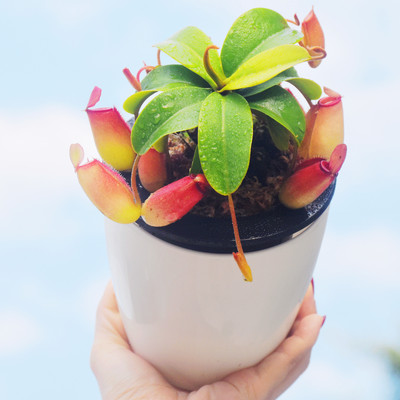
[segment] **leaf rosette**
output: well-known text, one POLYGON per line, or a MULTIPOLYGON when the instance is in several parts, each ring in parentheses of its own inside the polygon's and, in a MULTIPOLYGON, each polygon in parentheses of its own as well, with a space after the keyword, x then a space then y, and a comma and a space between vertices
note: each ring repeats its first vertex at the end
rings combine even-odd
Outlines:
POLYGON ((299 77, 293 66, 312 60, 309 52, 299 44, 303 37, 302 33, 290 28, 286 19, 274 11, 257 7, 245 13, 234 22, 226 37, 220 55, 210 38, 198 28, 192 27, 184 28, 167 40, 155 46, 180 64, 158 66, 142 80, 142 90, 127 99, 124 105, 125 110, 138 116, 132 130, 132 145, 137 154, 144 154, 161 139, 169 134, 194 128, 198 128, 198 148, 193 162, 196 172, 203 171, 212 188, 220 194, 229 195, 237 190, 245 176, 249 166, 253 133, 252 113, 260 113, 268 119, 272 138, 278 148, 284 148, 291 135, 298 146, 305 134, 305 121, 303 111, 292 95, 280 87, 281 82, 288 82, 297 88, 308 101, 319 98, 322 92, 321 88, 313 81, 299 77))

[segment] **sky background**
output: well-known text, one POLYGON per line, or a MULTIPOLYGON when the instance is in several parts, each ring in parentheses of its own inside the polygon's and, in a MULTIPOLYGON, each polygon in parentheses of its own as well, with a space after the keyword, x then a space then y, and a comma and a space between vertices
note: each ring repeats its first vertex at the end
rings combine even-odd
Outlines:
POLYGON ((137 71, 145 60, 148 65, 156 64, 156 51, 153 46, 187 25, 196 25, 210 36, 220 46, 234 19, 252 7, 273 8, 289 19, 296 12, 302 20, 313 5, 325 32, 328 57, 318 69, 298 68, 301 74, 342 94, 345 113, 345 141, 348 146, 348 157, 341 172, 331 210, 326 234, 315 274, 316 296, 319 312, 327 317, 308 370, 281 398, 285 400, 354 400, 394 399, 393 380, 381 354, 388 345, 400 349, 400 220, 397 204, 400 197, 398 99, 400 84, 398 76, 398 21, 400 6, 397 1, 382 0, 373 4, 362 1, 258 1, 234 2, 230 0, 163 1, 47 0, 5 2, 0 0, 0 232, 0 398, 6 400, 35 399, 100 399, 97 384, 89 368, 89 359, 97 304, 109 277, 102 216, 88 200, 79 186, 68 156, 69 143, 79 142, 84 146, 87 156, 97 156, 84 108, 95 84, 103 89, 100 106, 117 106, 121 111, 123 102, 133 91, 121 72, 125 66, 137 71))

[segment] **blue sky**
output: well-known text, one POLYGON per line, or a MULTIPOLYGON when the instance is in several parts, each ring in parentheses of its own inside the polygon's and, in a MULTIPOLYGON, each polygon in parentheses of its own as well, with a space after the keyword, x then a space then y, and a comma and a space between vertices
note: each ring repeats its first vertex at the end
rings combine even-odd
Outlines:
POLYGON ((393 398, 389 373, 379 354, 384 346, 400 346, 400 272, 400 239, 397 200, 400 194, 398 164, 398 95, 400 87, 396 55, 397 20, 400 8, 396 1, 383 0, 377 5, 367 5, 361 1, 249 1, 235 4, 228 0, 130 2, 126 0, 72 0, 68 2, 37 0, 0 4, 0 174, 2 183, 0 249, 1 253, 0 300, 0 398, 9 400, 26 399, 100 399, 88 362, 92 340, 95 309, 109 275, 105 249, 103 218, 81 191, 68 158, 69 144, 79 141, 89 157, 96 155, 84 109, 95 84, 103 88, 102 105, 119 107, 132 90, 121 72, 125 66, 137 71, 143 63, 154 64, 156 51, 152 46, 187 25, 197 25, 220 45, 233 20, 250 7, 270 7, 290 18, 296 11, 302 19, 313 6, 325 30, 328 57, 317 70, 302 67, 301 74, 342 93, 345 112, 345 140, 349 147, 348 157, 341 173, 315 275, 316 293, 320 313, 328 316, 307 373, 283 396, 284 400, 308 399, 341 400, 360 398, 367 400, 393 398))

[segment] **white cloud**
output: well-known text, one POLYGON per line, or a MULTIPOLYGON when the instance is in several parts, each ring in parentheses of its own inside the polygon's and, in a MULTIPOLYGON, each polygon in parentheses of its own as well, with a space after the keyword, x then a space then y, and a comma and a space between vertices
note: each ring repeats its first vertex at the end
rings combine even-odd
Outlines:
POLYGON ((44 16, 42 15, 47 15, 51 21, 64 26, 75 26, 83 22, 93 20, 106 11, 111 5, 115 7, 119 0, 115 0, 111 4, 104 0, 72 0, 68 1, 56 0, 40 0, 35 2, 25 1, 13 2, 7 3, 7 11, 11 12, 18 15, 25 15, 30 14, 44 16))
POLYGON ((96 16, 104 7, 106 3, 105 1, 91 0, 71 0, 66 2, 62 1, 46 0, 42 0, 41 4, 44 10, 48 12, 58 22, 67 25, 75 24, 82 21, 88 20, 96 16))
POLYGON ((400 276, 399 272, 400 258, 400 237, 398 233, 387 228, 375 228, 369 230, 343 233, 339 234, 328 231, 325 241, 323 245, 318 263, 320 267, 319 271, 327 280, 342 281, 344 278, 351 282, 356 282, 361 286, 366 285, 384 289, 397 289, 400 285, 400 276))
POLYGON ((308 0, 302 2, 301 6, 299 6, 299 2, 295 0, 271 0, 266 3, 264 0, 253 0, 245 2, 233 2, 229 0, 222 1, 204 0, 201 2, 193 2, 192 7, 197 7, 201 10, 208 9, 212 9, 214 15, 224 15, 224 23, 229 24, 233 23, 233 19, 238 17, 243 13, 252 8, 256 8, 260 7, 273 9, 280 13, 287 18, 291 18, 295 12, 299 12, 299 18, 305 17, 306 13, 311 9, 313 2, 308 0))
POLYGON ((32 318, 18 311, 10 310, 0 310, 0 356, 11 356, 25 352, 39 343, 42 337, 42 331, 38 322, 32 318))
POLYGON ((318 360, 313 360, 309 368, 309 373, 304 377, 306 378, 304 384, 310 384, 312 380, 313 390, 318 393, 326 391, 333 397, 342 398, 350 393, 354 395, 354 389, 359 390, 359 382, 355 382, 354 376, 349 376, 344 369, 340 369, 331 362, 328 363, 320 359, 318 360))
POLYGON ((61 107, 46 107, 26 113, 10 113, 6 114, 0 110, 0 148, 2 153, 0 159, 0 177, 2 184, 2 193, 6 194, 0 197, 0 211, 3 226, 7 227, 6 231, 7 235, 17 234, 38 237, 41 232, 48 232, 53 229, 53 224, 61 218, 68 219, 62 229, 74 229, 74 225, 68 228, 68 224, 73 224, 73 218, 66 218, 61 211, 69 199, 85 197, 77 181, 72 164, 69 159, 69 147, 71 143, 80 142, 86 151, 86 157, 98 156, 93 142, 91 130, 84 112, 61 107))
POLYGON ((18 112, 6 114, 0 110, 0 130, 2 134, 0 138, 0 144, 2 151, 0 175, 3 184, 10 185, 11 190, 8 195, 20 194, 29 195, 57 195, 58 190, 67 191, 73 187, 74 177, 73 168, 69 159, 69 144, 79 141, 84 147, 88 156, 97 155, 91 134, 90 126, 84 113, 80 111, 58 106, 41 108, 22 115, 18 112))
POLYGON ((289 400, 293 399, 306 398, 310 400, 319 399, 333 400, 342 399, 360 399, 371 400, 389 398, 391 391, 390 383, 383 364, 378 360, 370 358, 361 357, 351 360, 347 357, 345 365, 319 356, 315 358, 313 356, 310 366, 306 372, 292 388, 282 396, 282 400, 289 400))
POLYGON ((395 97, 400 89, 400 81, 389 83, 376 87, 355 91, 355 90, 343 99, 345 116, 345 141, 348 146, 348 158, 343 168, 345 178, 344 183, 349 187, 362 184, 366 185, 379 184, 383 181, 388 183, 388 192, 394 189, 392 179, 399 179, 398 158, 397 150, 400 145, 400 139, 396 129, 397 124, 393 119, 397 112, 397 102, 395 97))

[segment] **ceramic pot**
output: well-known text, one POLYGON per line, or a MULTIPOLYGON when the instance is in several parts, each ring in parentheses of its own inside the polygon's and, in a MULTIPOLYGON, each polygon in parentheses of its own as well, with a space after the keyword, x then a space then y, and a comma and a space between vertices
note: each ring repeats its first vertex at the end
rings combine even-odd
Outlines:
POLYGON ((326 225, 329 204, 334 192, 333 184, 321 197, 304 209, 294 211, 280 207, 272 212, 238 220, 243 246, 253 274, 253 282, 245 282, 231 254, 236 249, 230 220, 188 216, 174 224, 163 228, 151 228, 139 220, 136 224, 121 225, 107 219, 105 225, 109 260, 114 288, 127 335, 134 351, 152 364, 174 385, 189 391, 220 379, 234 371, 256 364, 277 347, 288 334, 312 277, 326 225))

